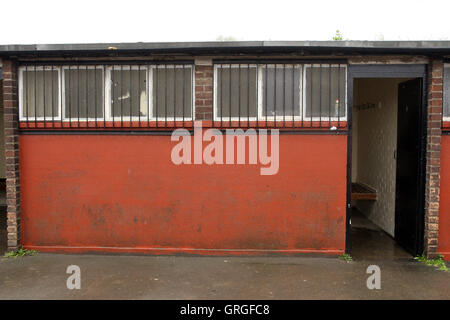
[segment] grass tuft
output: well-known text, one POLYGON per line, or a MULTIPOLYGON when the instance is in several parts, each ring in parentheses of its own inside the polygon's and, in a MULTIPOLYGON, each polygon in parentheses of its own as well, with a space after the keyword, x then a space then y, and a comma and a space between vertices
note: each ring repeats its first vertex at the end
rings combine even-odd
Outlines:
POLYGON ((418 256, 414 258, 414 259, 427 265, 436 267, 440 270, 444 271, 448 271, 448 268, 443 260, 443 256, 442 255, 438 255, 438 258, 434 259, 427 259, 424 253, 420 256, 418 256))
POLYGON ((5 253, 3 257, 6 258, 15 258, 19 257, 28 256, 34 255, 38 253, 36 250, 31 250, 20 248, 22 249, 20 249, 16 251, 12 251, 5 253))
POLYGON ((343 261, 349 262, 353 261, 352 257, 348 254, 345 253, 343 254, 338 257, 341 260, 345 260, 343 261))

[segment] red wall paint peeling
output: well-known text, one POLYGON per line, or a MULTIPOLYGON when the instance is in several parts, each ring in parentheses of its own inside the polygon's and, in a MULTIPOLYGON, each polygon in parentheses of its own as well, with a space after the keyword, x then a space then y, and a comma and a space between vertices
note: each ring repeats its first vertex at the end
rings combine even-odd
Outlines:
POLYGON ((271 176, 260 176, 260 165, 174 165, 170 159, 171 149, 177 143, 170 140, 170 136, 126 135, 20 135, 20 157, 22 204, 22 242, 25 247, 46 251, 74 252, 109 251, 154 253, 241 254, 319 252, 338 254, 345 252, 346 161, 347 135, 280 135, 280 161, 278 174, 271 176))
POLYGON ((450 135, 443 135, 441 138, 441 173, 440 188, 439 221, 438 249, 438 253, 444 255, 444 259, 450 261, 450 197, 448 196, 450 193, 450 135))

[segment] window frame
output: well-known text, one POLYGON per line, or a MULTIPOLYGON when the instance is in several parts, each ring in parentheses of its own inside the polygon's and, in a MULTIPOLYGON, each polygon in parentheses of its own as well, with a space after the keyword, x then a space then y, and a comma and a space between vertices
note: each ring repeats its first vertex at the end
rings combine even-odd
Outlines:
POLYGON ((87 113, 87 117, 66 117, 65 113, 66 107, 65 102, 66 104, 65 93, 65 70, 73 70, 82 71, 92 69, 102 69, 102 75, 101 77, 102 81, 102 93, 103 98, 102 100, 106 107, 105 80, 105 71, 103 65, 87 65, 77 64, 76 67, 78 67, 73 69, 71 65, 67 65, 61 66, 61 76, 60 80, 61 84, 61 94, 62 108, 61 113, 63 117, 62 120, 64 122, 74 122, 74 120, 79 121, 104 121, 105 118, 106 108, 104 108, 103 113, 103 117, 100 117, 90 118, 87 113))
POLYGON ((143 116, 127 116, 121 115, 117 116, 113 116, 112 107, 112 86, 111 75, 111 71, 130 71, 130 66, 132 70, 145 71, 145 78, 147 85, 145 86, 147 99, 146 98, 147 106, 147 113, 149 113, 149 92, 151 91, 151 87, 149 85, 149 65, 144 65, 130 64, 125 68, 117 69, 116 66, 124 66, 117 64, 112 64, 106 66, 104 73, 104 80, 106 84, 104 89, 105 103, 105 121, 109 122, 120 121, 143 121, 147 120, 150 121, 148 114, 143 116))
POLYGON ((303 93, 303 87, 304 83, 303 74, 303 65, 297 63, 293 64, 271 63, 266 64, 258 65, 258 101, 257 105, 258 111, 258 121, 274 121, 279 122, 292 121, 293 118, 295 122, 296 121, 301 121, 303 114, 303 106, 304 102, 303 93), (263 115, 264 107, 263 101, 264 97, 263 96, 265 91, 263 90, 264 86, 264 82, 263 77, 264 69, 271 66, 275 66, 275 70, 279 66, 291 66, 295 69, 296 66, 298 66, 300 70, 299 87, 299 116, 291 115, 283 115, 265 116, 263 115))
MULTIPOLYGON (((347 121, 347 114, 348 116, 347 107, 347 65, 345 64, 315 63, 311 63, 309 64, 304 64, 303 83, 306 84, 306 73, 307 68, 316 67, 337 67, 340 69, 344 69, 344 95, 344 113, 343 117, 339 116, 339 107, 341 106, 341 102, 339 102, 338 113, 337 117, 324 116, 314 117, 313 118, 312 113, 310 117, 306 116, 307 107, 306 102, 306 94, 303 95, 303 105, 302 116, 304 113, 303 121, 317 122, 328 121, 334 122, 343 121, 343 122, 347 121)), ((302 88, 306 93, 306 85, 302 88)))
POLYGON ((61 67, 52 65, 39 65, 34 66, 30 69, 28 65, 23 66, 19 66, 19 73, 18 77, 19 87, 18 97, 19 101, 19 121, 24 121, 28 122, 30 121, 34 122, 41 121, 39 122, 54 121, 61 121, 62 111, 62 101, 61 78, 61 67), (33 117, 23 115, 24 107, 25 102, 23 98, 24 82, 24 77, 23 73, 26 72, 43 71, 57 71, 57 78, 58 90, 57 88, 58 96, 58 105, 57 110, 59 115, 45 116, 45 109, 44 112, 44 117, 37 117, 36 115, 33 117))
MULTIPOLYGON (((169 63, 165 64, 152 64, 148 65, 148 70, 147 74, 148 80, 148 105, 149 121, 155 122, 170 121, 193 121, 195 114, 195 75, 194 77, 195 70, 195 66, 191 64, 178 64, 174 63, 172 64, 169 63), (190 100, 191 104, 188 109, 191 113, 191 117, 177 117, 174 115, 173 117, 165 116, 161 117, 158 113, 158 118, 153 115, 153 74, 155 69, 166 69, 173 68, 175 69, 178 68, 185 70, 189 68, 191 73, 190 78, 191 83, 190 88, 191 98, 190 100)), ((187 87, 185 85, 185 90, 187 87)), ((183 111, 184 114, 184 108, 183 111)))
POLYGON ((348 118, 347 93, 347 81, 348 77, 347 72, 347 64, 339 63, 280 63, 276 62, 258 63, 248 63, 236 61, 232 63, 218 63, 214 64, 213 77, 214 75, 213 98, 213 122, 246 121, 260 122, 264 121, 277 122, 291 121, 293 120, 299 122, 307 121, 314 122, 346 122, 348 118), (252 67, 256 67, 257 71, 256 75, 257 107, 257 117, 240 116, 240 117, 218 116, 218 72, 219 68, 228 68, 233 67, 237 68, 243 64, 252 67), (340 108, 343 103, 344 111, 344 116, 338 116, 324 116, 315 117, 313 116, 306 117, 306 100, 307 96, 306 91, 306 68, 311 67, 339 67, 344 73, 344 101, 339 103, 340 108), (280 66, 298 67, 300 68, 299 91, 299 115, 285 115, 263 116, 263 100, 264 90, 263 70, 269 66, 280 66))
MULTIPOLYGON (((248 121, 257 121, 258 117, 259 107, 259 91, 258 76, 259 78, 258 71, 259 67, 257 63, 249 64, 245 64, 251 67, 256 68, 255 78, 256 86, 255 91, 256 89, 256 109, 257 107, 256 114, 258 115, 251 117, 247 116, 241 117, 240 116, 236 117, 231 117, 231 113, 228 117, 224 116, 218 117, 218 102, 217 98, 218 88, 218 79, 219 81, 218 73, 218 69, 226 67, 227 68, 238 68, 243 64, 235 63, 229 63, 225 64, 214 64, 213 77, 213 121, 217 122, 224 121, 244 121, 248 119, 248 121)), ((246 68, 240 68, 244 70, 248 68, 246 68)))

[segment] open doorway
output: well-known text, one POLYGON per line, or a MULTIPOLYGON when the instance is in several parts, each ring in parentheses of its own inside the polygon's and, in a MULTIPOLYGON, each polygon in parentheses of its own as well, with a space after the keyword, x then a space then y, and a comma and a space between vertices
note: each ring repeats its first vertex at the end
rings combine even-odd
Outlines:
POLYGON ((422 78, 377 78, 354 78, 353 87, 351 155, 352 198, 351 219, 351 252, 354 257, 374 259, 407 258, 422 252, 423 248, 423 167, 423 153, 422 147, 424 131, 423 113, 422 78))

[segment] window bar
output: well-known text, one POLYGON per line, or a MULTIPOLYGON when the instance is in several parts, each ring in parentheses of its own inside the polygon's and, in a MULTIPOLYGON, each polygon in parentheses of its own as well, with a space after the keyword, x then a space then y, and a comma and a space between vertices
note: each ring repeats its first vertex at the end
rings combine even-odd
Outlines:
POLYGON ((322 127, 322 64, 320 64, 319 67, 319 127, 322 127))
POLYGON ((191 100, 190 104, 191 106, 191 110, 192 128, 194 125, 194 105, 193 101, 195 96, 194 79, 194 75, 195 71, 193 66, 191 64, 190 68, 191 82, 191 88, 190 86, 191 94, 191 100))
MULTIPOLYGON (((182 68, 183 68, 182 89, 182 122, 182 126, 184 129, 185 115, 185 66, 183 63, 182 68)), ((214 122, 214 119, 213 120, 214 122)))
MULTIPOLYGON (((106 129, 106 111, 105 96, 103 96, 103 104, 102 102, 103 108, 103 121, 104 129, 106 129)), ((106 85, 105 80, 106 82, 105 76, 103 76, 103 87, 105 91, 106 89, 106 85)), ((103 70, 105 71, 107 70, 105 65, 103 65, 103 70)), ((111 101, 111 96, 110 99, 111 101)))
POLYGON ((239 62, 238 69, 238 104, 238 125, 240 129, 241 107, 241 65, 239 62))
POLYGON ((94 114, 95 124, 95 128, 97 128, 97 121, 98 115, 97 111, 98 107, 97 102, 97 67, 98 66, 94 65, 94 114))
POLYGON ((286 75, 285 70, 286 66, 287 65, 283 64, 283 128, 285 128, 285 100, 286 82, 286 75))
POLYGON ((257 128, 259 128, 259 87, 259 66, 260 65, 256 64, 256 120, 257 128))
POLYGON ((247 69, 247 128, 250 127, 249 121, 250 115, 249 105, 250 103, 250 64, 248 64, 247 67, 248 71, 247 69))
POLYGON ((340 126, 340 78, 341 68, 341 64, 338 64, 338 92, 337 96, 338 108, 337 114, 338 118, 338 129, 340 126))
POLYGON ((26 120, 26 128, 28 128, 29 124, 29 109, 28 92, 28 67, 26 64, 25 68, 26 82, 25 81, 26 87, 25 100, 26 120))
POLYGON ((54 120, 54 100, 53 96, 54 88, 54 79, 53 75, 54 69, 53 71, 54 66, 52 64, 51 69, 51 73, 50 71, 51 77, 51 103, 52 121, 52 127, 53 129, 55 125, 54 120))
POLYGON ((46 98, 45 100, 46 92, 46 85, 45 76, 46 68, 44 65, 42 70, 43 86, 43 120, 44 130, 46 127, 46 98))
POLYGON ((221 109, 220 116, 221 128, 223 125, 223 93, 223 79, 224 71, 222 63, 220 66, 221 74, 221 92, 220 90, 221 96, 221 102, 220 107, 221 109))
POLYGON ((232 78, 232 66, 233 65, 229 64, 229 125, 227 126, 231 127, 231 110, 232 94, 231 92, 232 88, 231 84, 232 78))
POLYGON ((121 123, 120 127, 123 128, 123 65, 121 65, 120 68, 120 104, 121 114, 120 112, 121 123))
POLYGON ((277 89, 277 64, 275 64, 274 67, 274 107, 274 122, 273 126, 276 127, 277 127, 277 121, 276 117, 277 109, 277 99, 276 101, 277 95, 276 93, 277 89))
POLYGON ((89 109, 88 84, 88 65, 86 65, 85 68, 85 73, 86 83, 85 87, 86 92, 85 96, 86 106, 86 128, 88 128, 89 118, 89 109))
MULTIPOLYGON (((291 127, 294 127, 295 117, 295 65, 292 65, 292 101, 292 123, 291 127)), ((300 104, 299 102, 299 106, 300 108, 300 104)))
POLYGON ((176 117, 176 93, 177 95, 176 88, 176 65, 173 66, 174 78, 173 82, 174 86, 174 97, 173 118, 173 127, 176 127, 175 121, 176 117))
POLYGON ((150 104, 154 105, 153 104, 153 94, 152 97, 152 101, 150 101, 150 94, 149 96, 150 91, 153 92, 153 87, 150 90, 149 88, 150 82, 153 85, 153 81, 150 81, 150 70, 153 77, 153 69, 147 65, 145 67, 145 85, 146 97, 147 117, 147 129, 150 125, 150 104))
POLYGON ((266 129, 268 126, 267 119, 268 103, 268 99, 267 101, 268 96, 267 91, 268 93, 268 86, 267 88, 268 78, 268 66, 266 63, 265 68, 265 87, 263 89, 265 93, 265 123, 266 129))
POLYGON ((132 89, 132 67, 130 63, 129 68, 129 83, 130 97, 130 101, 129 105, 130 105, 129 111, 130 110, 129 126, 131 129, 133 116, 132 103, 132 98, 133 94, 132 89))
POLYGON ((34 108, 35 110, 34 115, 35 125, 35 129, 37 129, 37 79, 37 75, 36 64, 34 67, 34 97, 35 95, 34 104, 34 108))
POLYGON ((111 101, 111 105, 112 121, 112 126, 114 129, 115 125, 115 113, 116 109, 115 92, 116 91, 115 86, 115 82, 114 75, 115 67, 113 64, 111 67, 111 77, 110 81, 111 87, 111 95, 110 99, 111 101))
POLYGON ((141 92, 141 80, 140 69, 141 65, 139 63, 138 66, 138 96, 139 100, 138 107, 138 115, 139 121, 138 119, 139 125, 139 129, 141 126, 141 98, 140 100, 141 92))
POLYGON ((332 66, 330 62, 329 67, 329 99, 329 114, 328 112, 329 122, 328 127, 331 127, 331 103, 332 105, 331 98, 331 91, 332 93, 331 86, 331 74, 332 66))
POLYGON ((307 109, 306 102, 306 95, 303 91, 303 88, 306 88, 306 83, 305 85, 306 79, 306 70, 305 65, 302 65, 301 67, 300 80, 299 78, 300 84, 300 90, 299 95, 301 99, 299 102, 299 108, 301 107, 300 111, 299 109, 301 120, 301 126, 303 129, 304 121, 304 117, 306 113, 306 107, 307 109), (302 76, 305 74, 305 77, 302 76))
POLYGON ((164 128, 167 128, 167 84, 168 86, 167 79, 167 64, 164 65, 165 73, 165 94, 164 92, 165 97, 164 101, 165 113, 165 117, 164 124, 165 122, 164 128))
POLYGON ((310 107, 311 111, 310 118, 310 128, 312 128, 313 116, 313 64, 311 64, 310 71, 311 69, 310 82, 310 89, 311 93, 310 102, 310 107))
POLYGON ((153 69, 156 71, 156 75, 155 80, 156 89, 154 93, 155 93, 155 100, 156 122, 156 128, 158 128, 158 110, 159 104, 158 106, 159 98, 158 100, 159 84, 159 66, 155 66, 157 67, 153 69))
POLYGON ((114 77, 114 73, 115 67, 113 64, 110 68, 110 77, 109 81, 111 89, 110 90, 110 95, 108 103, 111 107, 110 106, 110 110, 112 118, 112 127, 114 128, 116 126, 114 122, 114 112, 116 108, 116 103, 114 100, 115 88, 114 77))
MULTIPOLYGON (((72 127, 71 122, 72 118, 71 107, 71 99, 72 95, 71 84, 71 67, 69 64, 68 73, 68 86, 69 90, 68 95, 68 99, 69 115, 68 120, 69 118, 69 125, 70 129, 72 127)), ((64 98, 66 98, 65 96, 64 98)))
POLYGON ((79 129, 80 126, 80 78, 79 80, 80 76, 79 65, 77 65, 77 109, 78 121, 77 125, 79 129))
MULTIPOLYGON (((60 118, 61 128, 63 128, 63 107, 62 100, 63 98, 61 94, 61 101, 59 98, 59 93, 58 95, 58 110, 60 113, 60 118)), ((59 75, 57 79, 59 86, 59 91, 60 89, 62 93, 63 91, 62 86, 62 82, 63 70, 62 67, 60 70, 61 74, 60 78, 59 75)))

